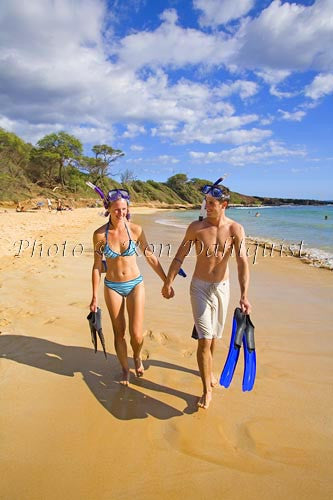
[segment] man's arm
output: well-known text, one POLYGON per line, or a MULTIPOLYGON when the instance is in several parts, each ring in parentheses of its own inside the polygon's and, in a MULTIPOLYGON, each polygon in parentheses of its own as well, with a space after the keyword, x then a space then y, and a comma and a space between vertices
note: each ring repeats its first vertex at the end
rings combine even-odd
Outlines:
POLYGON ((234 238, 234 242, 236 257, 238 273, 238 277, 240 288, 240 304, 242 311, 246 314, 250 314, 251 310, 251 305, 248 299, 248 292, 250 276, 249 271, 248 259, 246 255, 245 234, 243 227, 241 225, 237 224, 235 231, 234 238))
POLYGON ((170 298, 171 290, 172 290, 171 286, 181 267, 185 258, 190 252, 192 246, 195 240, 195 233, 192 222, 188 228, 185 235, 183 240, 180 245, 173 260, 172 261, 170 266, 168 272, 164 285, 162 289, 162 295, 166 298, 170 298))

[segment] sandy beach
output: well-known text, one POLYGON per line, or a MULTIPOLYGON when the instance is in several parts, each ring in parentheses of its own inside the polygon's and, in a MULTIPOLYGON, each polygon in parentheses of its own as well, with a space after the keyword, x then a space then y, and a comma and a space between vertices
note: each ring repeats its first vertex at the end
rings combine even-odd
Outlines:
MULTIPOLYGON (((243 358, 242 353, 230 388, 215 387, 212 404, 208 410, 198 410, 196 403, 202 389, 196 362, 196 341, 191 339, 192 321, 188 290, 195 257, 187 257, 184 266, 189 278, 175 280, 175 298, 168 301, 161 297, 161 282, 140 256, 139 261, 146 288, 144 363, 146 371, 143 379, 135 379, 133 366, 129 389, 119 385, 120 369, 114 352, 112 331, 100 284, 100 298, 108 355, 107 361, 101 350, 94 354, 86 317, 91 296, 92 232, 105 222, 100 209, 83 208, 57 214, 43 210, 32 213, 0 212, 0 388, 0 498, 5 500, 102 499, 265 499, 328 499, 333 497, 333 432, 332 415, 333 352, 332 317, 333 275, 331 271, 311 267, 292 257, 258 257, 255 266, 249 256, 251 276, 250 298, 253 308, 252 319, 256 327, 257 375, 254 391, 242 393, 243 358)), ((160 262, 167 269, 182 237, 182 229, 154 224, 154 209, 136 208, 133 221, 143 225, 149 241, 165 245, 160 262), (165 250, 170 242, 170 258, 165 250)), ((239 300, 236 265, 231 259, 231 300, 224 334, 215 354, 215 373, 219 377, 225 361, 229 344, 232 314, 239 300)))

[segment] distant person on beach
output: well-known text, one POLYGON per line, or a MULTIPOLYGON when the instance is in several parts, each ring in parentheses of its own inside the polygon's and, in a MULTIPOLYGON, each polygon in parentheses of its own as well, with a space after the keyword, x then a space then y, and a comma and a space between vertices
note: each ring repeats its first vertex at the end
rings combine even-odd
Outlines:
POLYGON ((50 199, 48 197, 47 199, 47 203, 49 212, 52 212, 52 203, 50 199))
POLYGON ((188 227, 184 238, 170 266, 167 278, 161 292, 165 298, 170 298, 174 295, 171 286, 185 258, 194 246, 196 253, 196 264, 190 287, 190 294, 195 327, 194 331, 198 339, 197 360, 203 387, 203 393, 198 403, 199 407, 208 408, 212 397, 212 388, 218 383, 213 373, 213 356, 215 348, 216 339, 221 338, 226 317, 229 300, 229 275, 228 262, 233 246, 235 251, 240 289, 240 305, 243 312, 249 315, 251 308, 248 298, 249 276, 249 270, 246 252, 244 229, 240 224, 224 215, 230 198, 227 192, 222 186, 214 186, 206 185, 201 189, 205 195, 207 216, 202 220, 192 222, 188 227))
POLYGON ((57 212, 60 212, 61 213, 63 209, 62 204, 62 200, 60 199, 58 199, 57 204, 57 209, 56 207, 57 212))
MULTIPOLYGON (((103 268, 103 254, 106 259, 106 276, 104 282, 104 295, 113 327, 115 348, 122 370, 121 383, 126 386, 129 384, 130 373, 127 352, 127 344, 125 338, 126 323, 125 318, 125 304, 128 312, 130 341, 132 349, 136 376, 141 377, 144 373, 144 368, 141 357, 141 351, 143 343, 143 322, 145 293, 143 279, 136 262, 136 250, 137 246, 141 248, 148 263, 164 283, 166 276, 156 256, 149 249, 149 245, 143 232, 142 227, 129 221, 129 193, 123 189, 112 189, 106 197, 107 214, 109 218, 108 222, 96 230, 93 235, 94 255, 94 262, 92 272, 92 299, 90 305, 90 311, 96 311, 98 304, 98 289, 103 268)), ((170 286, 169 294, 173 297, 173 291, 170 286)))

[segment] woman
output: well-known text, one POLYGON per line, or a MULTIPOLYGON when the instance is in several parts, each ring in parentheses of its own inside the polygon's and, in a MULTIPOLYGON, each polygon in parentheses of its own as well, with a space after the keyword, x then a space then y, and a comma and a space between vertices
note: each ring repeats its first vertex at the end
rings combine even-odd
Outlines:
POLYGON ((130 340, 132 349, 136 375, 138 377, 143 376, 144 369, 140 355, 143 343, 143 316, 145 295, 143 279, 136 262, 136 248, 140 247, 143 251, 146 260, 164 283, 166 276, 156 256, 149 250, 149 246, 141 226, 129 222, 129 195, 127 191, 122 189, 115 189, 110 191, 103 200, 109 216, 109 221, 94 232, 93 240, 94 248, 94 263, 92 273, 92 282, 93 294, 90 306, 91 311, 97 311, 98 295, 98 288, 103 267, 103 255, 105 256, 107 269, 104 284, 104 295, 112 323, 114 334, 114 342, 116 353, 122 368, 121 384, 128 386, 130 374, 127 353, 127 346, 125 338, 126 323, 125 318, 125 303, 128 312, 130 340))

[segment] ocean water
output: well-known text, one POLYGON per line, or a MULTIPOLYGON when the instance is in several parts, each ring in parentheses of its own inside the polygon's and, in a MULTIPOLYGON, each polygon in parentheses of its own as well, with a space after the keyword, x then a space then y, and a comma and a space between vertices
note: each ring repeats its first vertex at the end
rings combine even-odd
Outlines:
MULTIPOLYGON (((287 206, 254 208, 250 207, 232 207, 227 210, 226 215, 243 225, 247 236, 262 241, 273 242, 279 244, 283 242, 287 245, 291 244, 298 247, 303 240, 303 249, 309 259, 319 267, 325 267, 333 269, 333 205, 327 206, 287 206)), ((191 210, 187 211, 171 211, 157 217, 156 222, 162 224, 175 226, 185 229, 191 221, 198 219, 199 210, 191 210)))

